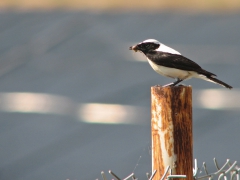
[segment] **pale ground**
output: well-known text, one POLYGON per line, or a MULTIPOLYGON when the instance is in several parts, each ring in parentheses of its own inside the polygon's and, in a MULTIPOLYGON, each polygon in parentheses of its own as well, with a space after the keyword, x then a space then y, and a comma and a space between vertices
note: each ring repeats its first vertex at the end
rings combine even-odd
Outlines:
POLYGON ((215 12, 219 13, 226 12, 235 12, 240 10, 240 1, 238 0, 187 0, 178 1, 172 0, 168 1, 150 0, 146 1, 132 0, 131 1, 127 0, 119 0, 115 1, 111 0, 85 1, 81 0, 71 0, 73 1, 65 0, 38 0, 34 1, 30 0, 0 0, 0 8, 4 9, 19 10, 37 10, 35 9, 42 10, 60 9, 75 10, 95 10, 99 11, 104 10, 116 12, 117 11, 159 11, 164 10, 169 11, 176 11, 193 12, 197 13, 202 12, 215 12))

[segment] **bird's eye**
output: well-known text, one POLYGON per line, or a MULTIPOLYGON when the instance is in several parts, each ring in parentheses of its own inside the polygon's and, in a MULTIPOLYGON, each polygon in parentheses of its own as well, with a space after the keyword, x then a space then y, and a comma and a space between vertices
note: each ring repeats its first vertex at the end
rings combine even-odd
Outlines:
POLYGON ((151 49, 153 47, 152 44, 147 44, 146 47, 147 49, 151 49))
POLYGON ((147 43, 145 47, 148 48, 151 46, 148 44, 147 43))

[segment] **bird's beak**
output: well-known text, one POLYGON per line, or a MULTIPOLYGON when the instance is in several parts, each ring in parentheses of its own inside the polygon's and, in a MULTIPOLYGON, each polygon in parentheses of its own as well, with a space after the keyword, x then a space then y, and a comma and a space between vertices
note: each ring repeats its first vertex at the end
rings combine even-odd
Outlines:
POLYGON ((137 46, 138 45, 129 47, 129 50, 134 50, 136 53, 138 50, 137 46))

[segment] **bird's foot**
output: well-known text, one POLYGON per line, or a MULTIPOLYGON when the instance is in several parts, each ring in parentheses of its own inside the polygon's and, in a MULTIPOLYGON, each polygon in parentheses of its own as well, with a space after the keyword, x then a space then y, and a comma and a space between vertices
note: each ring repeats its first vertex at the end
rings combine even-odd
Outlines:
MULTIPOLYGON (((176 85, 175 83, 171 83, 167 84, 161 87, 168 87, 168 86, 172 87, 176 85)), ((185 86, 185 84, 180 84, 177 86, 185 86)))
POLYGON ((177 86, 187 86, 184 84, 180 84, 177 86))
POLYGON ((167 84, 161 87, 163 87, 174 86, 174 83, 171 83, 167 84))
MULTIPOLYGON (((168 86, 172 87, 176 85, 174 82, 170 83, 162 86, 160 85, 155 85, 155 87, 168 87, 168 86)), ((186 86, 184 84, 180 84, 177 86, 186 86)))

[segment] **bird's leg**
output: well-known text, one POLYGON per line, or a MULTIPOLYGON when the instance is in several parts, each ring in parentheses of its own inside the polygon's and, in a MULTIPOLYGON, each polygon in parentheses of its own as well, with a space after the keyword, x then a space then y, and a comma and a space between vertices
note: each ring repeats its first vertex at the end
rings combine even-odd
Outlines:
POLYGON ((176 80, 178 81, 173 82, 163 86, 164 87, 170 86, 174 86, 184 80, 178 79, 176 80))
POLYGON ((174 86, 183 81, 182 79, 176 79, 178 80, 174 82, 171 86, 174 86))

